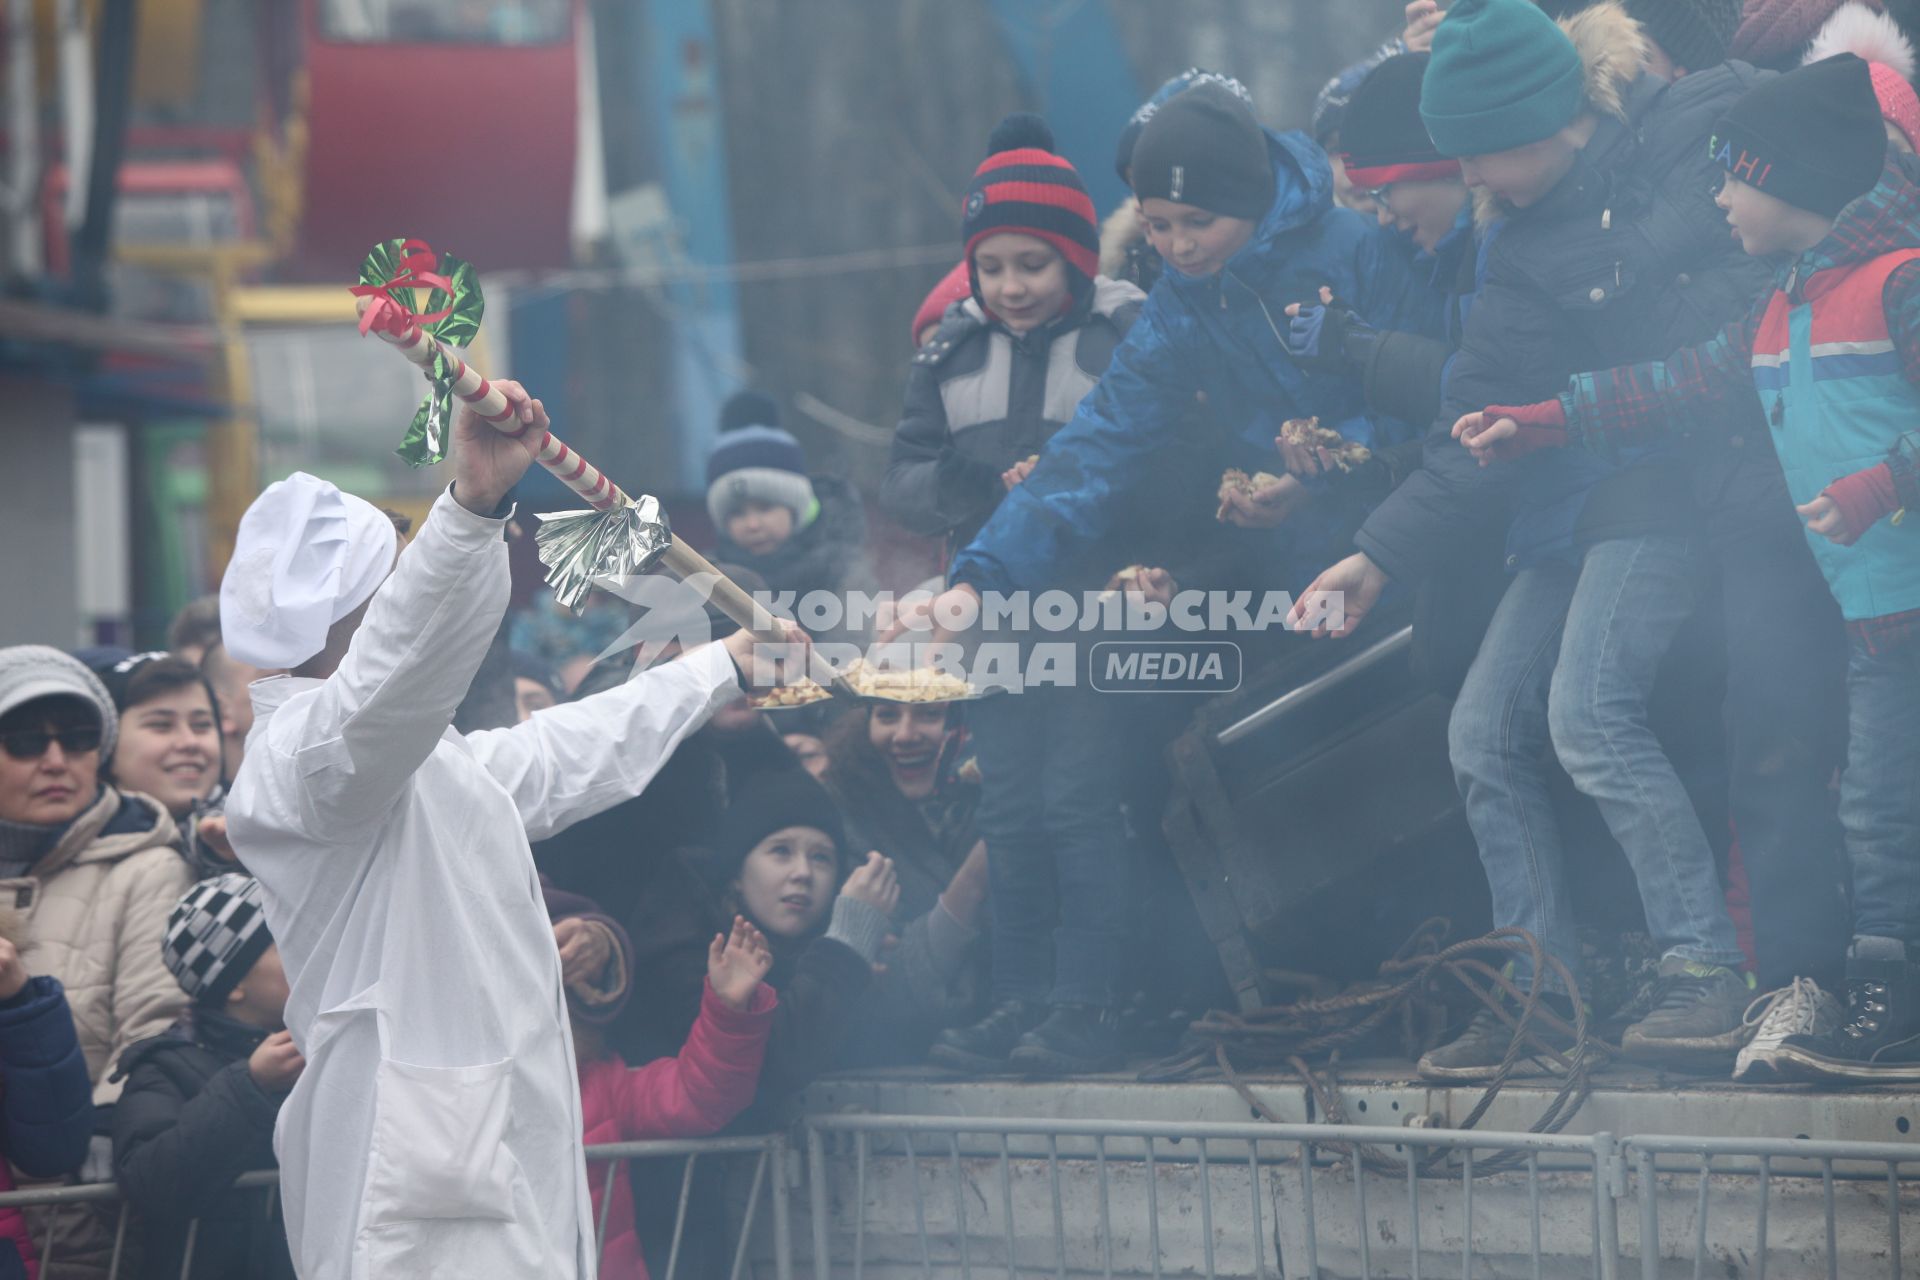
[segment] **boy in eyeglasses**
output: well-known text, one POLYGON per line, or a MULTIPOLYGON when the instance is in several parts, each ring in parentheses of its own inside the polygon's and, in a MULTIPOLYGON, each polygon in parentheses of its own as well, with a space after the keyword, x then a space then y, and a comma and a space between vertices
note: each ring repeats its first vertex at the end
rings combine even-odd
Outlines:
MULTIPOLYGON (((159 1034, 179 1016, 188 1001, 161 959, 168 912, 193 878, 175 849, 176 824, 155 801, 122 793, 101 780, 102 760, 112 755, 118 718, 106 688, 80 661, 47 646, 0 647, 0 933, 14 940, 28 972, 53 977, 65 986, 96 1108, 94 1147, 87 1169, 108 1177, 110 1111, 122 1089, 108 1074, 126 1045, 159 1034)), ((104 1274, 113 1239, 110 1218, 67 1210, 56 1219, 53 1252, 77 1276, 104 1274)), ((43 1213, 34 1224, 38 1239, 48 1229, 43 1213)))

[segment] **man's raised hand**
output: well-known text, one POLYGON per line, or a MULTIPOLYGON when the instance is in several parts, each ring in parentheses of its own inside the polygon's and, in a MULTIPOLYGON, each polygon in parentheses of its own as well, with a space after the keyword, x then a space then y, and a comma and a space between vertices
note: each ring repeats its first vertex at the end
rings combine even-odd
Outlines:
POLYGON ((529 467, 551 424, 541 401, 532 398, 518 382, 498 379, 491 384, 505 396, 514 415, 504 426, 515 435, 510 435, 480 417, 473 407, 462 401, 457 411, 452 436, 452 453, 455 469, 454 497, 464 507, 477 515, 490 516, 529 467))

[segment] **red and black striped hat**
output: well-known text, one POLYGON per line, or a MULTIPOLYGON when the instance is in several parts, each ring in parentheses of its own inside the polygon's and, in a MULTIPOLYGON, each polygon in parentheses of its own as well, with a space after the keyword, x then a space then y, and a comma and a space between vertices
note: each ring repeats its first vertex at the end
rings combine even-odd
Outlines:
POLYGON ((1072 163, 1053 152, 1054 138, 1043 120, 1025 112, 1005 118, 989 138, 989 156, 976 170, 963 203, 964 256, 970 271, 974 249, 980 240, 995 233, 1012 232, 1036 236, 1053 246, 1083 281, 1090 282, 1098 270, 1098 233, 1094 206, 1072 163))
POLYGON ((1461 171, 1457 160, 1443 156, 1432 142, 1419 109, 1421 83, 1430 56, 1423 52, 1398 55, 1379 64, 1354 92, 1342 120, 1343 161, 1350 183, 1361 190, 1385 187, 1396 182, 1427 181, 1458 177, 1461 171))

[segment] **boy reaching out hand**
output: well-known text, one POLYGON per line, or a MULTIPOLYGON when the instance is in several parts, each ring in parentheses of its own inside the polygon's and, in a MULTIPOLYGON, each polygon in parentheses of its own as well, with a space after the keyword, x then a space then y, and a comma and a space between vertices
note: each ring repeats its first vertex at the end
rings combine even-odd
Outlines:
POLYGON ((1867 63, 1843 54, 1773 79, 1737 103, 1714 131, 1713 152, 1729 172, 1718 200, 1748 254, 1779 256, 1776 286, 1747 316, 1710 342, 1657 362, 1579 375, 1558 399, 1522 406, 1492 406, 1459 419, 1453 433, 1485 464, 1542 449, 1574 444, 1603 455, 1704 422, 1742 420, 1723 406, 1760 407, 1817 561, 1848 622, 1850 739, 1841 792, 1841 817, 1853 870, 1854 924, 1846 971, 1846 1015, 1836 1028, 1752 1047, 1781 1075, 1839 1083, 1920 1081, 1920 978, 1907 950, 1920 940, 1920 752, 1920 525, 1887 518, 1920 498, 1920 277, 1920 183, 1898 158, 1890 162, 1867 63))

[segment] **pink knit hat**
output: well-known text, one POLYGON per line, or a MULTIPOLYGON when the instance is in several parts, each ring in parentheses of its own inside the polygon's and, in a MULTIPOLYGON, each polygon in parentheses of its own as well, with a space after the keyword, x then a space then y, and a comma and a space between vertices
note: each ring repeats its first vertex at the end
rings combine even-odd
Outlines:
POLYGON ((1872 85, 1884 118, 1904 134, 1909 144, 1920 151, 1920 98, 1909 81, 1916 71, 1916 54, 1912 45, 1892 16, 1872 10, 1859 0, 1850 0, 1839 7, 1812 38, 1802 61, 1809 64, 1843 53, 1851 53, 1868 62, 1872 85))
POLYGON ((1920 97, 1910 83, 1885 63, 1876 62, 1869 65, 1872 83, 1884 117, 1904 135, 1910 146, 1920 153, 1920 97))
POLYGON ((927 327, 940 321, 947 307, 970 296, 971 282, 967 260, 962 260, 926 295, 913 317, 909 338, 917 344, 920 333, 927 327))
MULTIPOLYGON (((1764 66, 1792 66, 1819 30, 1840 6, 1839 0, 1748 0, 1742 21, 1729 46, 1730 57, 1764 66)), ((1863 0, 1872 10, 1883 8, 1881 0, 1863 0)))

